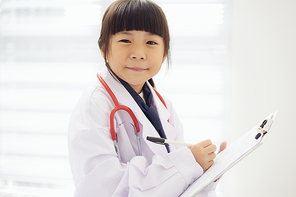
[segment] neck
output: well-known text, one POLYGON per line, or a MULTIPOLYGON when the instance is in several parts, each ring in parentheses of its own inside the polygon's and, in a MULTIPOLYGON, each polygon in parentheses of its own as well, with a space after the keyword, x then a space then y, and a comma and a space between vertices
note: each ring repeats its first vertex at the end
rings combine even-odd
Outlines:
POLYGON ((141 85, 134 85, 136 86, 129 84, 134 90, 136 92, 139 94, 142 92, 142 89, 144 85, 145 84, 141 85))

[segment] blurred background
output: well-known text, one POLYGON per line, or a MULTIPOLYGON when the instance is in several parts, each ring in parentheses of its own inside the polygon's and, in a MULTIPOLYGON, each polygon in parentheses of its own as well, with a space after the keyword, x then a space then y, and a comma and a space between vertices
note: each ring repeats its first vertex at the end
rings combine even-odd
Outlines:
MULTIPOLYGON (((237 197, 283 196, 288 197, 296 196, 295 186, 296 164, 296 127, 293 120, 296 108, 296 62, 295 58, 296 44, 295 10, 296 2, 292 0, 157 0, 156 2, 162 7, 168 19, 171 35, 171 62, 169 66, 165 62, 161 71, 155 78, 157 88, 162 95, 171 99, 184 124, 185 140, 189 142, 196 142, 210 138, 216 145, 225 140, 231 143, 258 123, 272 112, 278 110, 278 114, 270 133, 263 145, 224 175, 218 187, 218 196, 237 197)), ((97 43, 102 15, 113 0, 58 0, 0 0, 0 195, 48 197, 46 196, 64 197, 73 196, 74 187, 68 160, 67 139, 68 122, 71 112, 84 89, 96 81, 96 74, 104 64, 97 43)))

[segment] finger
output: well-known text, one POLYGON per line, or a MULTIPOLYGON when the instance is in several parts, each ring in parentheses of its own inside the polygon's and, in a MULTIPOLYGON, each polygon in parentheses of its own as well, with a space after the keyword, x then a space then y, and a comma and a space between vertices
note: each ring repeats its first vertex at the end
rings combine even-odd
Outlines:
POLYGON ((216 145, 212 144, 208 146, 205 148, 205 149, 208 154, 215 152, 217 149, 216 145))
POLYGON ((205 170, 205 171, 209 169, 214 163, 214 161, 212 160, 210 161, 209 161, 207 166, 205 170))
POLYGON ((211 152, 208 156, 208 160, 210 161, 213 161, 215 159, 216 155, 213 151, 212 154, 211 152))
POLYGON ((218 153, 218 154, 226 148, 227 144, 226 140, 225 142, 224 140, 220 145, 220 147, 218 153))
POLYGON ((209 140, 205 140, 199 143, 201 146, 205 148, 206 147, 212 144, 212 141, 208 139, 209 140))

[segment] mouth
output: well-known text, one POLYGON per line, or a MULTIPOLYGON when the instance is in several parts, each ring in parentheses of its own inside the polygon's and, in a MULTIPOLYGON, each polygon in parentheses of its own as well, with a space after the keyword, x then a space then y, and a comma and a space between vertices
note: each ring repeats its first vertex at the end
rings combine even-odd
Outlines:
POLYGON ((127 69, 138 72, 144 71, 148 70, 148 68, 134 67, 126 67, 127 69))

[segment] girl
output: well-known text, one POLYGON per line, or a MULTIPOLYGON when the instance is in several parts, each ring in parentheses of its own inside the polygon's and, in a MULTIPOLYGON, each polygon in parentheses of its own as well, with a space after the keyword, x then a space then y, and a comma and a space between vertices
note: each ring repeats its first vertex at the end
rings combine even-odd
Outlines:
MULTIPOLYGON (((215 156, 216 146, 209 140, 201 142, 190 148, 172 145, 164 146, 152 143, 146 140, 147 136, 161 137, 179 141, 183 141, 182 125, 169 100, 164 99, 155 91, 152 77, 158 73, 165 59, 169 57, 169 31, 165 16, 161 8, 150 0, 118 0, 110 5, 103 16, 99 46, 107 67, 98 76, 100 80, 92 87, 85 91, 74 110, 70 120, 69 129, 69 154, 72 171, 76 188, 75 197, 124 196, 179 196, 191 183, 202 175, 213 163, 215 156), (116 111, 113 118, 109 116, 115 105, 121 104, 130 108, 137 120, 131 118, 130 114, 123 110, 116 111), (118 140, 115 140, 115 149, 110 133, 114 124, 118 140), (137 138, 134 132, 133 123, 140 131, 137 138), (108 88, 110 88, 119 103, 117 104, 108 88)), ((205 189, 201 195, 210 195, 214 190, 216 182, 205 189)), ((226 144, 222 143, 220 151, 224 149, 226 144)))

